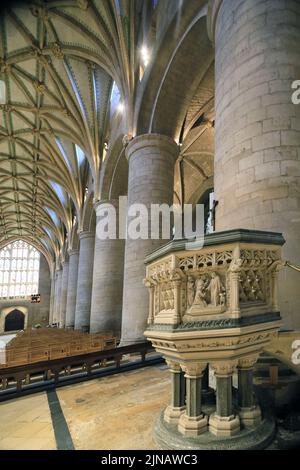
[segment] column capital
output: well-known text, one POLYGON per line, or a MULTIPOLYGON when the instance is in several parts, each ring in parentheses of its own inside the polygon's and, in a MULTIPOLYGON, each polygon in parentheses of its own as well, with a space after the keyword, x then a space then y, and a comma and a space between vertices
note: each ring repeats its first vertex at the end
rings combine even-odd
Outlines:
POLYGON ((115 207, 116 209, 119 205, 119 200, 117 199, 102 199, 95 202, 94 203, 94 210, 97 211, 97 208, 103 205, 111 205, 115 207))
POLYGON ((181 364, 182 371, 183 370, 184 370, 186 379, 187 378, 201 378, 206 368, 207 364, 207 363, 196 362, 192 362, 190 363, 181 364))
POLYGON ((165 358, 166 362, 171 372, 178 373, 182 372, 181 371, 180 363, 172 359, 165 358))
POLYGON ((63 267, 69 263, 69 259, 67 258, 65 258, 62 262, 62 268, 65 268, 63 267))
POLYGON ((209 0, 207 14, 207 30, 209 39, 214 43, 215 35, 215 29, 218 13, 220 8, 223 1, 224 0, 209 0))
POLYGON ((238 362, 239 361, 235 360, 233 361, 221 361, 215 362, 211 364, 212 369, 215 371, 215 375, 221 377, 227 377, 232 375, 237 366, 238 362))
POLYGON ((68 251, 69 257, 75 255, 79 253, 79 249, 69 249, 68 251))
POLYGON ((138 136, 131 140, 126 148, 125 154, 128 161, 129 161, 132 155, 144 149, 153 147, 159 148, 160 152, 169 155, 175 162, 179 154, 179 148, 178 144, 174 140, 174 139, 168 136, 159 134, 143 134, 138 136))
POLYGON ((259 356, 259 353, 257 353, 250 356, 244 357, 239 359, 238 362, 238 368, 241 369, 252 369, 257 361, 259 356))
POLYGON ((79 239, 81 240, 87 238, 91 238, 95 237, 95 233, 90 231, 81 231, 79 234, 79 239))

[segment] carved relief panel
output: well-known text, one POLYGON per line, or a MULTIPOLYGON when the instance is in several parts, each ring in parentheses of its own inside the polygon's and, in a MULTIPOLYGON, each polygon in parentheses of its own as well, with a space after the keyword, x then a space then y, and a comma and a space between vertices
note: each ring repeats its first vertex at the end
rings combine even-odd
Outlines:
POLYGON ((214 319, 242 316, 243 312, 253 311, 257 314, 276 310, 277 306, 276 293, 278 263, 280 263, 280 254, 279 250, 263 249, 240 249, 240 246, 221 249, 218 245, 215 250, 202 250, 194 253, 188 252, 175 253, 147 267, 147 278, 154 287, 151 316, 155 323, 175 323, 205 320, 209 314, 214 319))
POLYGON ((171 281, 167 282, 164 282, 160 284, 160 288, 159 301, 160 299, 159 311, 166 311, 173 310, 174 308, 174 289, 172 285, 171 281))

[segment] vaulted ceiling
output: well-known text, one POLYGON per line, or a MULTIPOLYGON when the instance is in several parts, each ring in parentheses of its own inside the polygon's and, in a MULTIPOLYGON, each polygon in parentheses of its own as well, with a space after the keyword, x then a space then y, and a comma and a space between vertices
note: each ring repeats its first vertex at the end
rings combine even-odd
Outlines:
MULTIPOLYGON (((172 61, 182 66, 177 71, 189 91, 189 78, 193 75, 194 97, 190 103, 185 96, 181 97, 184 121, 182 132, 183 143, 180 168, 184 170, 175 189, 178 199, 185 200, 184 181, 192 171, 196 186, 208 181, 212 174, 212 131, 208 125, 213 104, 213 53, 206 36, 205 12, 200 14, 198 28, 193 28, 195 15, 203 9, 206 0, 178 0, 169 18, 165 11, 167 3, 148 0, 49 0, 17 1, 11 0, 7 7, 0 6, 0 247, 13 239, 22 238, 34 244, 53 260, 58 259, 66 244, 66 236, 71 240, 72 228, 80 229, 85 226, 86 205, 91 204, 91 198, 86 196, 88 189, 96 200, 101 196, 101 167, 104 172, 106 166, 102 164, 109 139, 122 140, 123 133, 135 134, 139 117, 147 123, 147 111, 152 102, 148 91, 157 105, 160 122, 170 119, 170 108, 164 104, 166 95, 173 95, 173 88, 169 86, 172 61), (111 125, 112 109, 112 90, 117 88, 126 109, 118 133, 111 125), (144 81, 140 81, 141 48, 145 35, 153 41, 153 56, 144 81), (168 30, 167 19, 173 22, 174 32, 170 35, 155 34, 156 22, 168 30), (185 73, 186 49, 191 51, 190 64, 193 73, 185 73), (203 134, 209 141, 209 152, 206 143, 198 148, 195 142, 203 134), (186 31, 190 22, 191 26, 188 41, 186 31), (137 97, 145 96, 145 103, 137 97), (179 7, 177 19, 175 9, 179 7), (178 27, 180 19, 182 28, 178 27)), ((175 94, 174 105, 177 110, 179 97, 175 94)), ((109 161, 111 146, 107 153, 109 161)))
POLYGON ((134 21, 129 24, 128 18, 133 7, 133 1, 90 0, 45 1, 11 3, 10 7, 2 8, 0 22, 0 79, 4 85, 5 93, 0 105, 0 243, 11 238, 21 237, 37 241, 56 256, 64 242, 65 234, 70 232, 74 216, 80 219, 86 190, 86 167, 89 166, 96 192, 98 183, 102 154, 109 119, 111 84, 115 81, 121 93, 130 100, 134 74, 129 73, 133 62, 131 45, 134 41, 134 21))

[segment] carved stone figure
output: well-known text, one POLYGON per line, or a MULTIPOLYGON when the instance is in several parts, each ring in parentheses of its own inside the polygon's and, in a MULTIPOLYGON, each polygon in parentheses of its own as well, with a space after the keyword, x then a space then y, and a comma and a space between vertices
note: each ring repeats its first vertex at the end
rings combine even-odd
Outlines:
POLYGON ((196 280, 196 288, 195 297, 193 303, 193 305, 196 305, 202 308, 203 308, 207 307, 206 296, 206 284, 203 278, 200 278, 196 280))
POLYGON ((220 304, 223 308, 226 304, 226 292, 224 291, 219 294, 220 298, 220 304))
POLYGON ((193 304, 195 295, 195 282, 193 277, 192 276, 188 276, 187 287, 187 299, 188 307, 189 307, 193 304))
POLYGON ((220 305, 220 295, 223 290, 224 290, 222 285, 221 282, 219 275, 214 272, 211 275, 211 280, 208 286, 208 290, 210 290, 211 304, 211 305, 215 307, 219 305, 220 305))

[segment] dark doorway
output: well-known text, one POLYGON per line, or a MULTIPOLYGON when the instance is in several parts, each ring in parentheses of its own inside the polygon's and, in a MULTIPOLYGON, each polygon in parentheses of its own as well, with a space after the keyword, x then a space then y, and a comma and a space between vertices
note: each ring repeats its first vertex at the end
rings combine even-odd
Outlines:
POLYGON ((5 319, 5 332, 10 331, 23 330, 24 328, 25 315, 20 311, 16 309, 15 309, 8 314, 5 319))

